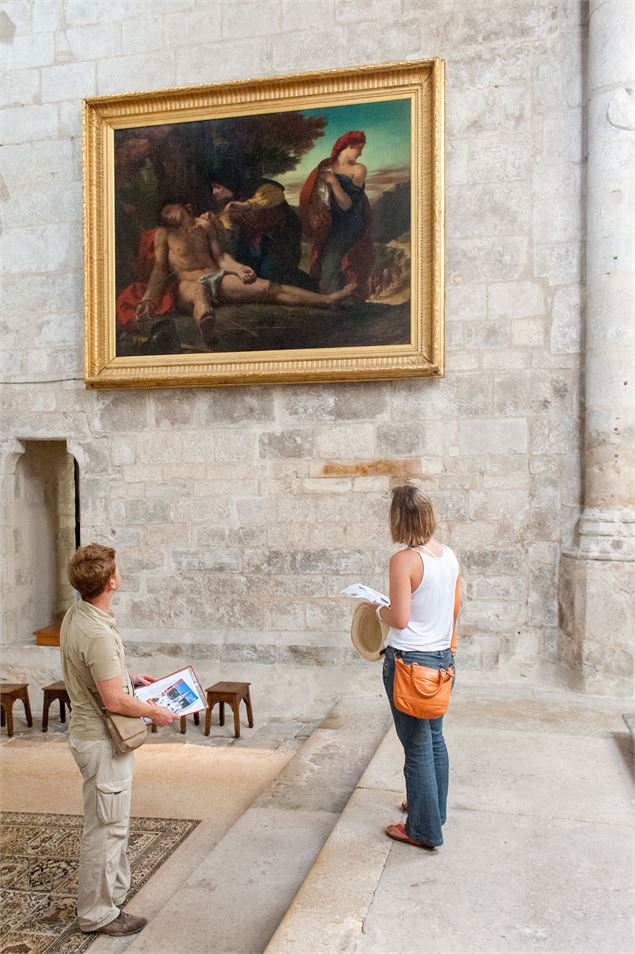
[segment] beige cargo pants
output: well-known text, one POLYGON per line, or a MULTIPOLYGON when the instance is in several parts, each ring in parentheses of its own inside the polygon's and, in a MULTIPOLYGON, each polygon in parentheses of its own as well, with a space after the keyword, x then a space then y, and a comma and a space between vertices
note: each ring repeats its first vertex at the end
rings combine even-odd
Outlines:
POLYGON ((69 747, 83 777, 84 825, 80 848, 77 910, 80 929, 84 931, 96 930, 116 918, 130 886, 130 869, 126 854, 128 839, 132 779, 134 770, 134 754, 114 754, 110 740, 96 741, 82 741, 69 736, 69 747))

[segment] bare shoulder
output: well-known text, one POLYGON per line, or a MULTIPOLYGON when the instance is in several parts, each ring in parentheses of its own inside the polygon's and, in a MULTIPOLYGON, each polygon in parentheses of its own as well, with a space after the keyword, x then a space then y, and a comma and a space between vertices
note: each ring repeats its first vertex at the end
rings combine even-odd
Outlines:
POLYGON ((419 559, 413 549, 405 548, 398 551, 390 557, 390 567, 397 569, 403 568, 404 569, 408 568, 419 559))
POLYGON ((367 174, 367 167, 360 163, 355 163, 353 167, 353 180, 356 182, 364 182, 367 174))

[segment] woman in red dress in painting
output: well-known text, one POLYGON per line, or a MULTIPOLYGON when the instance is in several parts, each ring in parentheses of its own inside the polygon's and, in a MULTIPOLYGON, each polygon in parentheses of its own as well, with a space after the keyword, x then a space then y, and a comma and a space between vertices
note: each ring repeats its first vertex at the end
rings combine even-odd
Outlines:
POLYGON ((311 256, 311 275, 318 279, 321 293, 336 292, 349 282, 356 282, 355 297, 365 301, 369 294, 369 279, 372 268, 374 253, 370 232, 372 212, 365 190, 366 167, 358 161, 366 142, 364 131, 349 131, 337 139, 328 158, 320 162, 307 179, 300 194, 300 214, 304 233, 315 241, 311 256))

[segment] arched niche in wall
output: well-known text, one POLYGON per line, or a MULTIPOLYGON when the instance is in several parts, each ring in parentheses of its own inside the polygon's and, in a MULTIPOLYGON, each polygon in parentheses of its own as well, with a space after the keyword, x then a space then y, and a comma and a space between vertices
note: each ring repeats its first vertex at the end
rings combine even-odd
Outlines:
POLYGON ((75 548, 79 545, 79 470, 75 458, 70 454, 65 440, 20 440, 20 445, 24 450, 15 463, 12 499, 11 529, 13 538, 13 588, 14 622, 4 639, 14 642, 30 642, 34 630, 60 620, 74 598, 74 592, 66 578, 66 565, 75 548))

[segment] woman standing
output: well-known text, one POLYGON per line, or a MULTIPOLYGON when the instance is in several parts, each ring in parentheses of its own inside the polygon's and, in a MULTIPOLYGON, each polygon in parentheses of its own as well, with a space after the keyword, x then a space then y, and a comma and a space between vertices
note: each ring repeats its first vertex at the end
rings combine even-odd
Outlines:
POLYGON ((403 807, 408 813, 406 824, 389 825, 385 831, 392 839, 430 849, 443 844, 442 827, 446 818, 449 766, 448 755, 442 729, 443 716, 433 719, 422 719, 405 714, 396 708, 393 701, 395 658, 401 658, 406 665, 413 663, 438 670, 454 666, 455 627, 459 608, 460 575, 457 558, 451 549, 433 538, 436 527, 436 518, 429 498, 415 486, 405 485, 394 488, 390 512, 392 542, 406 544, 390 559, 390 607, 375 607, 377 617, 389 625, 383 671, 383 677, 397 733, 405 754, 404 773, 408 795, 403 807))
POLYGON ((337 139, 328 158, 320 162, 307 179, 300 194, 300 214, 304 233, 315 240, 311 255, 311 275, 319 281, 320 291, 324 294, 337 291, 350 282, 356 282, 355 296, 365 301, 369 293, 369 280, 374 254, 370 233, 371 209, 365 190, 366 168, 359 160, 367 139, 363 131, 349 131, 337 139))

